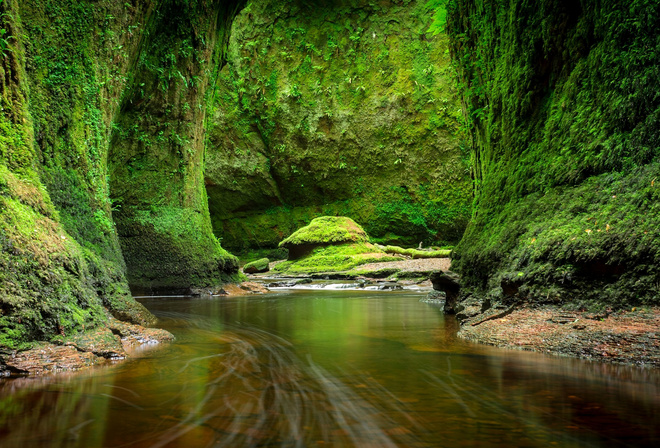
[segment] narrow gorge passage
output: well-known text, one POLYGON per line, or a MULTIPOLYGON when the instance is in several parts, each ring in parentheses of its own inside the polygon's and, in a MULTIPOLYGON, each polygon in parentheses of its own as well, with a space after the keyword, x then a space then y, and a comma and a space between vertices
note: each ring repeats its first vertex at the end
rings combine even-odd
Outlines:
POLYGON ((143 358, 69 377, 18 380, 0 384, 0 402, 3 408, 0 443, 4 447, 175 447, 179 446, 248 447, 430 447, 475 444, 487 447, 608 446, 650 446, 660 441, 658 407, 660 376, 655 371, 489 348, 455 339, 456 323, 432 305, 420 302, 425 293, 410 290, 391 292, 317 289, 279 290, 268 295, 218 300, 186 298, 151 298, 142 301, 178 339, 170 345, 144 354, 143 358))

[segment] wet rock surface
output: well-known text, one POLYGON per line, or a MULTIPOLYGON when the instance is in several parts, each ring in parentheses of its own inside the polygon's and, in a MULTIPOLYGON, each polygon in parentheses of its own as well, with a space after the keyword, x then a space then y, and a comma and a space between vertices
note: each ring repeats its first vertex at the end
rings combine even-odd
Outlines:
POLYGON ((37 344, 34 348, 24 351, 13 351, 0 354, 0 376, 30 376, 79 370, 100 364, 124 359, 131 356, 135 348, 150 345, 154 346, 161 343, 174 340, 174 336, 165 330, 150 328, 110 319, 107 327, 100 327, 69 338, 64 338, 56 344, 44 342, 37 344))
POLYGON ((564 355, 615 363, 660 367, 660 308, 649 308, 640 310, 612 312, 605 317, 593 319, 593 313, 577 311, 568 312, 556 306, 531 307, 514 305, 504 309, 492 308, 483 313, 479 313, 464 320, 458 336, 467 340, 506 348, 535 351, 544 353, 564 355))
POLYGON ((263 258, 247 264, 243 267, 243 272, 247 274, 263 273, 269 271, 269 258, 263 258))
POLYGON ((458 275, 450 271, 438 271, 430 274, 430 279, 433 285, 434 290, 442 291, 446 293, 446 298, 444 312, 448 314, 455 314, 458 310, 456 309, 460 290, 460 279, 458 275))
POLYGON ((440 291, 432 290, 422 299, 419 300, 422 302, 438 304, 444 304, 444 303, 446 299, 446 295, 444 292, 440 291))
POLYGON ((312 278, 300 278, 302 279, 297 279, 282 281, 272 282, 265 285, 269 288, 290 288, 299 285, 312 283, 312 278))

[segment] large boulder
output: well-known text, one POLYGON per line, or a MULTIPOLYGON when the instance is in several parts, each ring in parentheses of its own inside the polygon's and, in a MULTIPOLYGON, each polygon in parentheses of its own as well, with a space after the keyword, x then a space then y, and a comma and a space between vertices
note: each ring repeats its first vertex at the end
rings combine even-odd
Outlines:
POLYGON ((402 258, 387 254, 380 248, 368 242, 368 236, 361 226, 351 219, 346 217, 326 217, 314 218, 309 225, 300 229, 281 242, 279 246, 289 250, 288 261, 277 264, 273 269, 282 274, 290 275, 328 273, 346 271, 353 269, 357 266, 373 262, 397 261, 402 258))
POLYGON ((268 272, 269 270, 269 258, 263 258, 258 260, 248 263, 243 267, 243 272, 247 274, 252 274, 268 272))
POLYGON ((346 217, 334 217, 324 216, 312 220, 309 225, 298 230, 279 244, 279 247, 285 248, 289 250, 288 260, 294 260, 299 259, 313 252, 315 248, 333 245, 338 245, 350 243, 368 243, 368 237, 363 228, 350 218, 346 217))

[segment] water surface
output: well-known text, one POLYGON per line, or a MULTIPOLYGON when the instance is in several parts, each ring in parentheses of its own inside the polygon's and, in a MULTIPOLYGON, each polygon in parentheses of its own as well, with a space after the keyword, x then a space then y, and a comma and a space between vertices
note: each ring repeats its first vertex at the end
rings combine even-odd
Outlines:
POLYGON ((224 299, 156 298, 141 301, 161 319, 161 326, 174 333, 178 341, 123 363, 73 375, 42 379, 3 380, 0 384, 0 446, 5 447, 281 447, 429 447, 660 446, 660 375, 654 370, 614 366, 475 345, 456 339, 456 321, 444 317, 438 308, 418 301, 424 293, 408 292, 325 290, 285 290, 266 295, 224 299))

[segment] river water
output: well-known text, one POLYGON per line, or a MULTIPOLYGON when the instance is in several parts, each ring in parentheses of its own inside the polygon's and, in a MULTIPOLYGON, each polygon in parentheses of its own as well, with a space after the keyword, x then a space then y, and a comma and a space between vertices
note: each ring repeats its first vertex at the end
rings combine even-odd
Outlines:
POLYGON ((234 298, 150 298, 141 301, 161 319, 161 326, 176 335, 176 342, 144 353, 140 358, 75 374, 38 379, 3 380, 0 384, 0 447, 437 447, 660 446, 660 374, 654 370, 607 365, 565 358, 491 348, 456 339, 457 323, 434 306, 420 301, 424 293, 411 291, 285 290, 265 295, 234 298))

